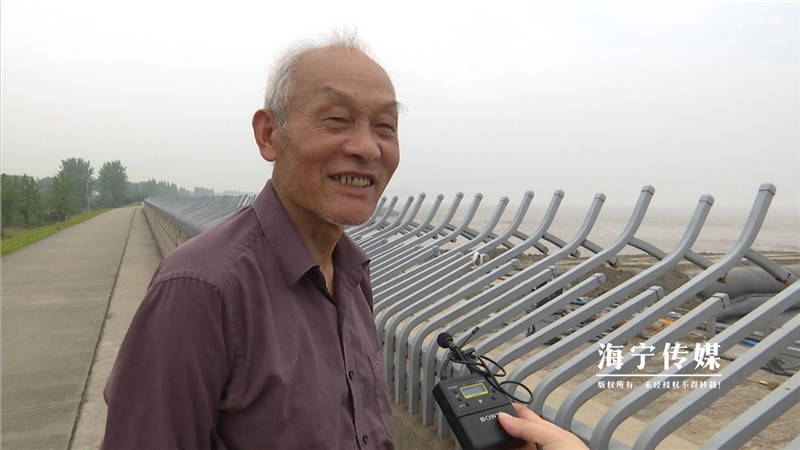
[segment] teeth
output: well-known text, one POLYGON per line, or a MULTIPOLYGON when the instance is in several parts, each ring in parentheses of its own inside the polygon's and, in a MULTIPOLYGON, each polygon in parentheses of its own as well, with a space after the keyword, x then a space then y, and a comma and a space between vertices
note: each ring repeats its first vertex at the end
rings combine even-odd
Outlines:
POLYGON ((366 177, 353 176, 347 175, 340 176, 336 176, 335 179, 339 182, 343 184, 348 185, 359 187, 364 187, 370 185, 371 183, 370 179, 366 177))

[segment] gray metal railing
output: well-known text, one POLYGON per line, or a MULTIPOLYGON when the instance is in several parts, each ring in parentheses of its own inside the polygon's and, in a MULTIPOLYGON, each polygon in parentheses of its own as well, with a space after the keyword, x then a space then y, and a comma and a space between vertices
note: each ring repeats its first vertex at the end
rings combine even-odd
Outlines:
MULTIPOLYGON (((556 190, 541 219, 529 234, 520 229, 534 196, 526 191, 510 223, 496 231, 509 200, 503 196, 484 226, 472 225, 483 197, 477 194, 459 223, 453 223, 464 197, 459 192, 445 209, 442 195, 434 196, 432 206, 425 208, 426 196, 382 199, 369 221, 347 231, 371 258, 375 321, 384 356, 386 381, 398 407, 420 415, 420 426, 437 424, 441 438, 450 432, 436 409, 431 393, 446 352, 435 344, 436 334, 446 331, 461 339, 470 334, 470 346, 508 368, 507 380, 527 383, 534 393, 530 409, 581 437, 593 448, 653 448, 669 438, 703 448, 739 447, 777 420, 800 400, 800 379, 795 372, 800 361, 800 317, 800 283, 794 283, 799 274, 752 248, 776 191, 772 184, 761 185, 742 231, 728 252, 714 260, 693 249, 714 202, 712 196, 702 195, 680 241, 668 252, 636 236, 656 190, 645 185, 624 228, 606 249, 589 240, 606 196, 595 195, 575 236, 564 241, 551 228, 565 193, 556 190), (747 386, 747 377, 768 364, 783 369, 779 386, 753 404, 729 413, 730 419, 713 421, 702 437, 675 432, 686 422, 710 415, 713 402, 747 386), (611 283, 607 276, 620 270, 622 249, 636 249, 654 260, 623 281, 611 283), (600 414, 580 416, 582 408, 607 396, 606 383, 639 381, 610 402, 605 398, 600 414), (690 363, 659 366, 661 354, 655 350, 643 356, 639 349, 667 349, 684 348, 690 363), (690 360, 704 349, 714 349, 720 368, 702 367, 690 360), (757 283, 766 292, 742 293, 739 286, 759 277, 776 281, 757 283), (669 289, 659 286, 665 276, 677 270, 687 279, 669 289), (615 365, 602 367, 603 348, 618 351, 615 365), (713 384, 714 388, 674 389, 686 380, 713 384), (667 393, 680 397, 665 409, 653 403, 667 393), (632 417, 644 424, 627 431, 632 417), (748 351, 741 351, 743 341, 753 347, 748 351), (739 309, 738 319, 727 317, 739 309), (591 252, 581 257, 579 247, 591 252), (783 315, 784 321, 778 325, 773 321, 783 315), (655 388, 665 383, 673 389, 655 388), (655 333, 653 323, 663 327, 655 333)), ((253 199, 172 199, 150 199, 146 201, 191 237, 210 227, 253 199)), ((800 441, 790 429, 781 443, 790 449, 800 441)), ((464 368, 451 368, 453 376, 464 372, 464 368)))

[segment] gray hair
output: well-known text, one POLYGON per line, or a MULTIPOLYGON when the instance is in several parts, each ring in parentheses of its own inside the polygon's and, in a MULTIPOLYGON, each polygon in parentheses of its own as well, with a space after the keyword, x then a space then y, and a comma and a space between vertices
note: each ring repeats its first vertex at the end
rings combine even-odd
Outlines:
POLYGON ((293 46, 278 59, 270 74, 265 97, 264 108, 271 111, 278 126, 282 126, 286 124, 289 103, 294 93, 295 87, 294 73, 298 63, 305 54, 314 50, 329 47, 339 47, 363 53, 370 57, 370 52, 364 43, 359 40, 355 31, 338 30, 321 39, 310 41, 303 41, 293 46))

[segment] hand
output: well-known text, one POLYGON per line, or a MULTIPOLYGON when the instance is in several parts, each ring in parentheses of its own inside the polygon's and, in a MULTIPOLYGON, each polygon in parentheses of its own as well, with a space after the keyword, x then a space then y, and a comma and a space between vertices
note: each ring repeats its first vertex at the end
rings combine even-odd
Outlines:
POLYGON ((520 417, 515 417, 503 412, 499 412, 498 419, 502 427, 512 436, 526 441, 526 445, 522 448, 528 450, 536 450, 540 448, 546 450, 588 449, 581 439, 573 434, 542 418, 526 407, 516 403, 511 403, 520 417))

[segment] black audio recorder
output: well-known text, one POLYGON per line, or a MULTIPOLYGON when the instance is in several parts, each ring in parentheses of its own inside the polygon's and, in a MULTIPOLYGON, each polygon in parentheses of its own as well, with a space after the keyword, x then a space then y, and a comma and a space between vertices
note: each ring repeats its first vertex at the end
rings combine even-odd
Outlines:
POLYGON ((464 450, 481 450, 517 448, 523 446, 525 442, 509 435, 499 423, 497 416, 499 411, 518 416, 505 393, 499 392, 491 385, 487 381, 485 377, 478 374, 471 374, 467 376, 440 381, 433 389, 433 395, 459 443, 464 450))

